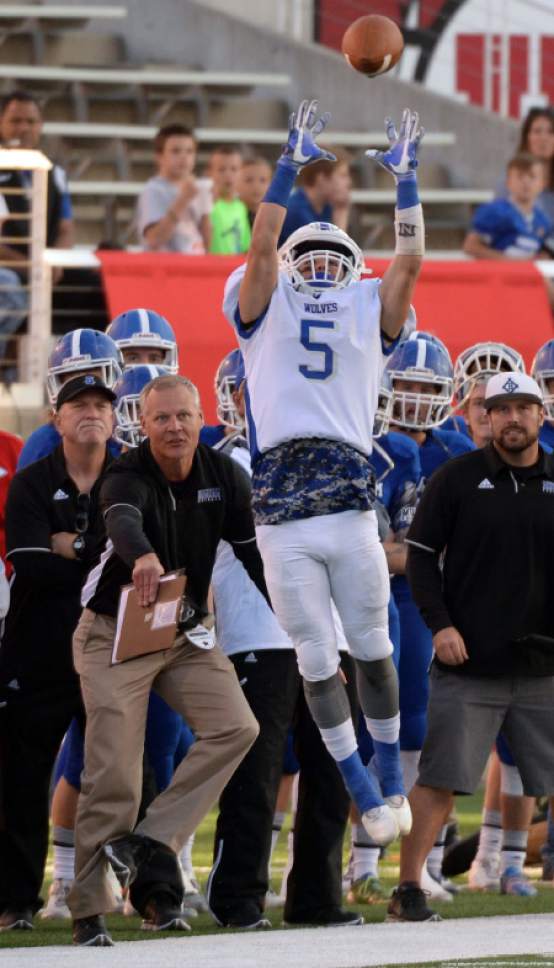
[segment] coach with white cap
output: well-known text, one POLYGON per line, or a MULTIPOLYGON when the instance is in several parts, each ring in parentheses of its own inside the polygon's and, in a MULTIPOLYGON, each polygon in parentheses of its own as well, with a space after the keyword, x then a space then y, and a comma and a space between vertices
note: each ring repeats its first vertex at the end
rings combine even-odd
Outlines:
POLYGON ((420 872, 455 793, 471 794, 477 787, 497 735, 502 730, 521 775, 525 793, 534 797, 554 793, 554 613, 551 606, 554 565, 554 455, 545 453, 539 443, 539 432, 544 418, 542 392, 533 378, 520 372, 500 372, 487 381, 485 401, 493 437, 487 446, 447 462, 434 474, 427 485, 408 535, 408 575, 413 597, 433 635, 434 652, 427 729, 417 781, 409 797, 414 820, 411 834, 402 841, 400 883, 389 905, 389 920, 436 920, 419 886, 420 872))

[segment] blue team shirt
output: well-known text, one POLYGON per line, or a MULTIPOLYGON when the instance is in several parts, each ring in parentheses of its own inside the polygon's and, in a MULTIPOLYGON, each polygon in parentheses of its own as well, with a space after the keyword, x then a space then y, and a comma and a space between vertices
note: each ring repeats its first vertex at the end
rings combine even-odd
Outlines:
POLYGON ((225 427, 222 423, 217 425, 206 425, 202 427, 200 434, 200 442, 206 446, 213 447, 223 439, 225 435, 225 427))
POLYGON ((554 423, 545 420, 545 421, 540 431, 539 437, 539 441, 543 448, 548 453, 554 451, 554 423))
POLYGON ((312 222, 332 222, 332 205, 326 204, 319 212, 314 209, 308 197, 302 188, 298 188, 290 197, 287 208, 287 213, 278 243, 280 247, 291 234, 299 228, 312 222))
MULTIPOLYGON (((61 437, 52 422, 41 426, 31 433, 24 445, 20 454, 17 466, 18 471, 32 463, 47 456, 52 453, 61 442, 61 437)), ((109 452, 112 457, 118 457, 121 452, 121 445, 112 438, 108 443, 108 448, 109 452)))
POLYGON ((412 439, 403 434, 392 431, 377 439, 377 445, 383 449, 393 463, 392 467, 385 460, 375 446, 370 457, 370 463, 376 475, 376 494, 389 514, 392 530, 397 533, 408 528, 414 515, 417 499, 418 486, 421 479, 421 469, 418 446, 412 439))
POLYGON ((476 449, 475 445, 471 439, 457 432, 444 430, 441 428, 428 431, 424 442, 419 449, 419 453, 423 478, 422 483, 426 482, 437 468, 450 459, 476 449))
POLYGON ((553 232, 553 226, 550 220, 536 204, 531 213, 527 216, 509 199, 496 199, 491 202, 480 206, 475 213, 471 227, 480 237, 483 242, 491 248, 504 253, 506 257, 531 259, 540 249, 544 241, 553 232))

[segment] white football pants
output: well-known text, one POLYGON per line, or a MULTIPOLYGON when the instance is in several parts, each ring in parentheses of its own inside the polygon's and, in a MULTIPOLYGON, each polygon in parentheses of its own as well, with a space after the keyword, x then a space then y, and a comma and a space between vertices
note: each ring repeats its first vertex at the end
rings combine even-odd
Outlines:
POLYGON ((377 520, 375 511, 348 511, 287 522, 277 525, 261 525, 256 528, 257 541, 264 565, 266 583, 277 618, 296 648, 300 673, 308 681, 324 680, 336 673, 339 663, 337 636, 331 605, 334 600, 343 627, 350 654, 355 658, 372 662, 392 654, 388 630, 388 607, 390 584, 385 554, 378 537, 377 520))

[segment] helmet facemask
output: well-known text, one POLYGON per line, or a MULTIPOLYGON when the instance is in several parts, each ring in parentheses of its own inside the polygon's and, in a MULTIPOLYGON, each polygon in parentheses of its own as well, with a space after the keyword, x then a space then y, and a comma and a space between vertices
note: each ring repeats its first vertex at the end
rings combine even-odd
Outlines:
POLYGON ((217 407, 216 411, 218 420, 225 426, 238 431, 244 431, 245 427, 245 421, 238 411, 234 400, 233 395, 240 387, 233 376, 225 376, 216 384, 217 407))
POLYGON ((115 420, 114 432, 113 437, 124 446, 134 448, 138 447, 142 439, 141 423, 139 402, 140 398, 138 394, 123 396, 117 400, 114 408, 115 420))
POLYGON ((452 402, 453 382, 451 378, 437 375, 429 371, 392 371, 388 372, 392 387, 392 423, 409 430, 427 430, 438 427, 446 421, 453 411, 452 402), (395 385, 396 381, 410 381, 429 384, 429 392, 415 392, 399 389, 395 385), (431 391, 431 387, 437 388, 436 392, 431 391))

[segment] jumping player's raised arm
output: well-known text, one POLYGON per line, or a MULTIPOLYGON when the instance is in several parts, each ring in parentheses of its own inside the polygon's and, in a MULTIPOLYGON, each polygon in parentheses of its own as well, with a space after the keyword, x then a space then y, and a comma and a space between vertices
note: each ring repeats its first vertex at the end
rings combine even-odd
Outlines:
POLYGON ((418 146, 425 130, 420 127, 418 114, 407 109, 403 112, 399 133, 390 117, 385 120, 386 132, 391 146, 385 151, 370 149, 365 154, 373 158, 394 176, 397 188, 397 202, 395 214, 396 245, 394 258, 384 275, 380 290, 380 297, 382 306, 381 327, 384 337, 392 341, 397 338, 408 315, 411 299, 424 253, 424 228, 422 208, 419 200, 416 174, 418 146))
POLYGON ((317 101, 304 100, 290 117, 288 139, 277 165, 273 179, 256 215, 254 223, 246 270, 239 292, 239 308, 242 326, 253 325, 267 307, 277 283, 278 271, 277 244, 285 218, 288 201, 297 173, 308 164, 322 159, 334 162, 335 156, 319 147, 314 140, 324 129, 330 117, 327 113, 317 119, 317 101))

